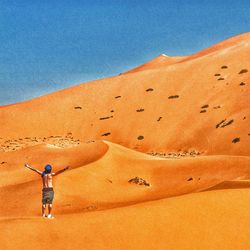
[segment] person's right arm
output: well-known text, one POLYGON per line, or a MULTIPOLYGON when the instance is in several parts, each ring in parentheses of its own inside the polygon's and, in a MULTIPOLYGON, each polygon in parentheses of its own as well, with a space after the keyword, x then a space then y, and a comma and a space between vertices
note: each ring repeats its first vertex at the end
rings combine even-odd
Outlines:
POLYGON ((29 169, 39 174, 40 175, 42 175, 42 172, 32 167, 26 163, 25 162, 24 166, 29 169))

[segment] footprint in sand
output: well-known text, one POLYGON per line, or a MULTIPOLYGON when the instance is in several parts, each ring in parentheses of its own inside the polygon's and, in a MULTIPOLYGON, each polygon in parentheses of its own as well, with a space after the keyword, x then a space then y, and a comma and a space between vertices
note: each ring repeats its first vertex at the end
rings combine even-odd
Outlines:
POLYGON ((145 110, 142 108, 137 110, 135 111, 137 112, 143 112, 145 110))
POLYGON ((226 119, 225 119, 223 120, 215 126, 217 127, 215 128, 223 128, 233 123, 235 121, 232 119, 227 122, 226 123, 226 119))
POLYGON ((243 69, 237 74, 243 74, 248 72, 248 69, 243 69))
POLYGON ((111 180, 107 178, 106 179, 109 183, 113 183, 112 180, 111 180))
POLYGON ((113 116, 109 116, 107 117, 103 117, 99 118, 99 120, 103 120, 113 118, 113 116))
POLYGON ((207 103, 206 105, 204 105, 200 108, 202 109, 210 107, 209 106, 207 103))
POLYGON ((139 140, 143 140, 144 138, 145 137, 141 135, 136 138, 139 140))
POLYGON ((236 139, 235 137, 232 141, 232 143, 236 143, 240 141, 240 138, 238 136, 236 139))
POLYGON ((101 135, 102 136, 108 136, 112 133, 108 132, 101 135))
POLYGON ((168 99, 174 99, 179 98, 179 95, 171 95, 173 96, 169 96, 168 99))
POLYGON ((214 107, 212 108, 214 109, 218 109, 222 107, 219 105, 214 107))

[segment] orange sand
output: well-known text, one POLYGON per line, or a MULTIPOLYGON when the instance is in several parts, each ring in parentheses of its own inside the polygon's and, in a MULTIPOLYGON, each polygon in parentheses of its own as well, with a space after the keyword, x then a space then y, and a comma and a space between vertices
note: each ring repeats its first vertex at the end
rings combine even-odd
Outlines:
POLYGON ((0 242, 3 249, 203 249, 249 249, 250 189, 250 142, 249 117, 250 51, 250 34, 247 33, 227 40, 191 56, 173 58, 162 55, 145 64, 118 76, 83 84, 25 102, 0 107, 0 201, 0 242), (23 167, 26 162, 40 169, 47 163, 53 164, 55 171, 69 164, 71 169, 54 179, 55 199, 53 211, 56 216, 55 220, 40 219, 41 195, 41 177, 23 167), (140 179, 142 186, 135 182, 140 179))

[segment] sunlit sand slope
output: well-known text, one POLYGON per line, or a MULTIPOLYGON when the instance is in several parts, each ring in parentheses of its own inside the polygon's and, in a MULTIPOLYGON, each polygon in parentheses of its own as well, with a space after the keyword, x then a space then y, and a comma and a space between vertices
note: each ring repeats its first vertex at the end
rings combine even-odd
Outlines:
POLYGON ((249 223, 250 217, 250 188, 246 189, 232 189, 212 191, 181 196, 142 204, 134 206, 81 214, 60 215, 53 221, 35 217, 26 217, 0 220, 0 238, 2 249, 89 249, 93 250, 106 249, 122 249, 126 250, 139 249, 160 249, 185 250, 189 249, 196 250, 206 250, 223 249, 227 250, 244 249, 250 249, 250 243, 249 243, 250 231, 249 223))
MULTIPOLYGON (((157 67, 157 62, 152 69, 145 70, 86 83, 26 102, 2 107, 0 109, 1 127, 1 137, 5 139, 18 140, 27 137, 47 138, 51 136, 65 136, 70 133, 82 142, 104 139, 144 152, 162 152, 194 149, 205 154, 214 154, 249 155, 250 149, 249 145, 250 135, 249 126, 250 62, 249 58, 250 50, 250 34, 246 33, 218 44, 173 64, 157 67)), ((4 144, 1 150, 6 150, 4 144)))

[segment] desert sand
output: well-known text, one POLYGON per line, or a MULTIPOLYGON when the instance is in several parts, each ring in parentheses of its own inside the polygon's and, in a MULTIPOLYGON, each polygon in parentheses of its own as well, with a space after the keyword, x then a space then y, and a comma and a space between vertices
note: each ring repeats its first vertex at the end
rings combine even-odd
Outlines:
POLYGON ((244 33, 189 56, 170 57, 163 54, 142 65, 116 76, 81 84, 44 96, 23 102, 0 107, 0 240, 2 249, 204 249, 250 249, 249 239, 250 235, 250 131, 249 127, 250 111, 249 99, 250 69, 250 33, 244 33), (54 172, 69 164, 70 170, 54 178, 55 197, 53 210, 55 220, 41 218, 41 176, 24 168, 26 162, 41 170, 47 162, 52 165, 54 172))

